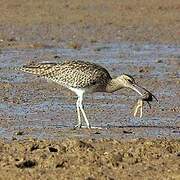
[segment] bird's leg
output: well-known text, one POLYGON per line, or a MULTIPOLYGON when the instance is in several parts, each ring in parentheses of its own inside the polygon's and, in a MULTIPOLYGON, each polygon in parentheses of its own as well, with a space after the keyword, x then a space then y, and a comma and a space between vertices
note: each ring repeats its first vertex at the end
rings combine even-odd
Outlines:
POLYGON ((87 118, 82 105, 83 96, 82 94, 79 98, 79 107, 82 113, 88 128, 91 128, 90 124, 87 118))
POLYGON ((82 126, 81 118, 80 113, 80 109, 78 108, 80 108, 79 104, 80 100, 79 96, 78 99, 76 103, 77 110, 78 120, 78 124, 74 127, 77 128, 75 127, 81 128, 82 126))
POLYGON ((140 109, 140 119, 142 116, 142 112, 143 104, 143 100, 141 99, 139 99, 135 107, 134 113, 134 117, 136 117, 139 109, 140 109))

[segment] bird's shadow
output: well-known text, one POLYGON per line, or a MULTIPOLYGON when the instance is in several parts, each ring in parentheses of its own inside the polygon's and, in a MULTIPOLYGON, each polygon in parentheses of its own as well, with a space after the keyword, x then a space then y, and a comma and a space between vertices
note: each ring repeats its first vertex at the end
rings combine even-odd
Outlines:
MULTIPOLYGON (((104 125, 100 126, 93 126, 92 129, 96 129, 95 128, 104 130, 107 129, 111 129, 115 128, 117 129, 132 128, 136 128, 134 129, 143 128, 150 128, 165 129, 180 129, 180 127, 178 126, 160 126, 150 125, 152 126, 148 125, 136 125, 138 126, 130 125, 123 126, 109 125, 104 125)), ((61 129, 65 128, 66 130, 66 128, 75 129, 81 129, 81 128, 75 128, 75 126, 71 126, 60 124, 56 125, 50 125, 56 128, 61 128, 59 129, 63 128, 61 129)), ((83 129, 88 127, 84 126, 82 128, 83 129)))

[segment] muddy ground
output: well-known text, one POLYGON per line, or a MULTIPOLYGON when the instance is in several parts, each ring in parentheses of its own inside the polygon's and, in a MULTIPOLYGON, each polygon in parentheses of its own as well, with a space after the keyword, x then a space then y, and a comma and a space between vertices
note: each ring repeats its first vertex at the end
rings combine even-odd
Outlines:
POLYGON ((75 43, 83 46, 97 42, 119 42, 123 41, 167 43, 174 43, 178 44, 180 41, 180 24, 179 15, 180 5, 178 0, 163 0, 150 1, 148 0, 129 0, 111 1, 105 2, 102 0, 88 1, 78 0, 74 1, 58 0, 47 1, 41 0, 37 1, 33 0, 27 2, 20 0, 11 0, 7 2, 6 0, 1 0, 0 13, 1 11, 0 22, 1 22, 0 29, 1 47, 13 46, 18 47, 30 46, 31 47, 36 47, 44 45, 48 46, 52 45, 59 46, 70 46, 75 43))
POLYGON ((6 1, 2 0, 0 4, 0 119, 0 179, 40 179, 161 179, 180 179, 180 99, 180 76, 179 72, 180 66, 180 4, 178 0, 161 0, 151 1, 147 0, 107 1, 63 1, 55 0, 47 1, 41 0, 37 1, 33 0, 29 1, 15 0, 6 1), (89 120, 93 126, 98 126, 102 129, 74 129, 73 126, 77 123, 76 106, 75 108, 76 96, 62 87, 34 76, 16 71, 14 68, 30 62, 52 61, 61 62, 65 59, 84 59, 91 62, 95 62, 106 68, 114 76, 124 73, 131 74, 137 82, 151 91, 158 98, 159 103, 152 102, 152 110, 145 106, 142 119, 133 117, 132 109, 137 99, 137 95, 129 90, 122 90, 112 94, 100 93, 92 95, 87 95, 84 101, 84 106, 89 120))
POLYGON ((110 140, 98 140, 92 139, 88 140, 66 139, 62 141, 51 141, 27 139, 27 140, 20 141, 14 140, 9 143, 1 141, 0 143, 1 147, 0 179, 14 179, 11 177, 21 177, 18 179, 84 179, 88 180, 101 179, 157 179, 180 179, 179 169, 180 151, 180 142, 177 140, 155 140, 135 139, 127 141, 108 139, 110 140))

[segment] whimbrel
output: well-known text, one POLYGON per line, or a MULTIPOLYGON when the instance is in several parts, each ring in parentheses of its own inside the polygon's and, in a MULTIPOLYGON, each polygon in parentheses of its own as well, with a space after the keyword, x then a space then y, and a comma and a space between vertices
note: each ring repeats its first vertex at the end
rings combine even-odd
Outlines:
MULTIPOLYGON (((76 93, 78 97, 76 104, 77 107, 78 123, 75 127, 82 127, 81 112, 88 128, 91 127, 84 110, 82 105, 83 97, 84 93, 104 92, 111 93, 118 90, 122 88, 129 88, 135 91, 140 95, 143 100, 148 102, 152 100, 153 95, 149 91, 142 87, 137 84, 132 76, 124 74, 114 78, 111 77, 107 70, 99 65, 93 63, 81 61, 66 61, 63 63, 42 63, 36 64, 26 65, 20 68, 22 71, 38 75, 47 79, 55 82, 62 86, 67 88, 76 93)), ((141 107, 141 112, 142 110, 142 102, 137 106, 135 114, 136 115, 139 107, 141 107)), ((142 116, 142 111, 141 114, 140 116, 142 116)))

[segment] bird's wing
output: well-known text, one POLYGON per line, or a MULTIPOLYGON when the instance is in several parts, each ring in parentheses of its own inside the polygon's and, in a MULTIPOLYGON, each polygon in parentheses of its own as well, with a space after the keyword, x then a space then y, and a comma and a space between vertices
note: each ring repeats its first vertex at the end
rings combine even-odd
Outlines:
POLYGON ((34 74, 39 75, 47 79, 49 79, 60 84, 72 87, 87 87, 91 85, 93 85, 97 83, 102 83, 102 84, 111 79, 111 78, 107 70, 100 66, 92 63, 81 61, 68 61, 61 64, 57 63, 45 63, 35 64, 24 66, 23 66, 20 70, 34 74))

